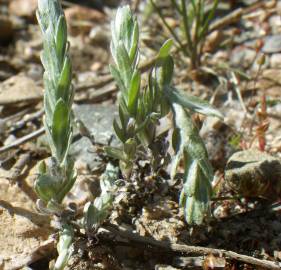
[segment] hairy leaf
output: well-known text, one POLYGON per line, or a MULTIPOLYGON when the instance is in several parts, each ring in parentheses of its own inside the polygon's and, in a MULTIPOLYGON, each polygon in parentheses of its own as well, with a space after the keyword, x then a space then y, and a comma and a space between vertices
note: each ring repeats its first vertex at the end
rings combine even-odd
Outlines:
POLYGON ((165 87, 165 93, 167 97, 170 101, 171 103, 175 103, 179 104, 183 107, 188 109, 202 114, 211 116, 215 116, 221 119, 223 119, 223 115, 217 110, 210 105, 209 103, 194 96, 192 96, 184 92, 173 87, 169 86, 170 87, 165 87))
POLYGON ((56 37, 55 35, 56 41, 55 39, 56 45, 56 50, 58 58, 60 63, 62 62, 65 55, 65 51, 67 46, 67 26, 66 21, 64 15, 62 15, 59 17, 59 21, 56 28, 56 37))
POLYGON ((127 96, 126 89, 119 72, 114 66, 110 65, 109 66, 109 67, 111 74, 115 80, 120 91, 124 93, 125 96, 127 96))
POLYGON ((88 231, 93 230, 97 230, 98 226, 104 222, 108 215, 114 198, 114 184, 118 178, 119 170, 116 166, 115 168, 110 162, 106 168, 105 172, 101 175, 100 180, 101 191, 101 195, 95 199, 94 203, 90 202, 87 203, 84 208, 84 224, 88 231))
POLYGON ((69 109, 66 103, 61 99, 57 102, 53 116, 52 125, 52 135, 57 154, 57 159, 61 162, 63 161, 66 150, 68 145, 67 144, 69 136, 70 130, 69 131, 70 126, 69 121, 70 121, 69 117, 69 109))
POLYGON ((40 199, 47 203, 49 201, 53 198, 56 198, 58 192, 61 187, 61 182, 56 177, 45 174, 41 175, 40 175, 35 182, 35 183, 34 187, 36 192, 40 199))
POLYGON ((124 84, 125 88, 127 89, 129 88, 132 77, 133 72, 130 60, 128 53, 125 48, 124 44, 121 42, 119 42, 116 48, 117 56, 116 55, 118 70, 119 68, 120 75, 124 84))
POLYGON ((170 51, 173 44, 173 40, 171 39, 166 40, 165 42, 159 50, 158 54, 158 58, 165 58, 169 56, 170 51))
POLYGON ((128 93, 128 110, 132 116, 136 115, 138 98, 139 98, 140 82, 141 77, 139 72, 137 71, 135 71, 132 77, 131 84, 128 93))
POLYGON ((209 202, 212 192, 211 182, 213 179, 213 172, 210 164, 208 160, 208 156, 203 142, 199 135, 197 128, 193 125, 191 117, 182 106, 175 103, 173 103, 174 121, 175 126, 178 132, 174 137, 174 143, 177 151, 175 155, 171 172, 171 176, 174 177, 179 162, 183 159, 184 171, 183 187, 180 198, 180 205, 185 208, 185 213, 186 221, 190 224, 200 224, 203 222, 204 218, 209 216, 209 209, 210 207, 209 202))
POLYGON ((64 62, 58 83, 56 95, 56 98, 57 100, 61 98, 62 99, 67 103, 69 102, 70 96, 72 91, 69 91, 71 82, 72 72, 72 65, 69 57, 67 55, 64 60, 64 62))

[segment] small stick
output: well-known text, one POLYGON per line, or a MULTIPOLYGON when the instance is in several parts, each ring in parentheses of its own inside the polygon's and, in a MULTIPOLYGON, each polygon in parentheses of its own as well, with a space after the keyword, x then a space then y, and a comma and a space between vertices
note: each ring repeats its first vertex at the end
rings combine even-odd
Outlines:
POLYGON ((239 84, 238 80, 234 72, 231 72, 231 80, 230 80, 232 83, 234 87, 234 89, 238 97, 238 99, 243 110, 246 115, 247 115, 248 112, 242 97, 241 92, 239 85, 239 84))
POLYGON ((8 145, 4 146, 0 148, 0 153, 3 153, 7 151, 17 147, 24 143, 29 141, 40 136, 45 133, 45 129, 44 127, 40 128, 40 129, 33 132, 27 135, 20 138, 14 142, 8 145))
POLYGON ((211 24, 209 29, 208 33, 210 33, 216 30, 218 30, 228 25, 236 22, 240 20, 242 16, 247 14, 259 8, 266 8, 271 7, 274 5, 274 1, 267 3, 256 1, 258 2, 254 3, 248 7, 243 9, 241 8, 239 8, 235 10, 227 15, 211 24))
POLYGON ((111 225, 104 227, 104 229, 114 234, 128 239, 131 241, 133 241, 147 245, 149 245, 163 249, 168 251, 179 252, 188 254, 193 253, 201 255, 206 255, 211 254, 219 256, 222 256, 249 264, 261 267, 268 269, 280 269, 281 265, 280 263, 277 263, 266 260, 258 259, 250 256, 244 255, 231 251, 220 249, 204 247, 178 244, 175 244, 163 241, 158 241, 153 239, 149 237, 144 237, 134 233, 128 231, 119 226, 111 225))
POLYGON ((10 173, 9 178, 10 179, 13 181, 15 181, 19 176, 22 172, 24 168, 30 161, 30 153, 26 153, 26 154, 21 155, 15 164, 12 168, 9 173, 10 173))
POLYGON ((239 21, 243 14, 244 13, 242 8, 241 8, 234 10, 234 11, 220 19, 216 21, 210 25, 208 33, 210 33, 216 30, 218 30, 222 28, 238 21, 239 21))
POLYGON ((19 129, 26 125, 27 123, 39 118, 44 114, 44 110, 42 109, 38 111, 36 111, 36 112, 29 115, 24 119, 21 120, 12 125, 12 131, 17 130, 15 129, 19 129))
POLYGON ((22 172, 25 166, 29 163, 30 159, 30 154, 28 153, 26 154, 22 154, 11 169, 9 170, 2 170, 0 177, 0 178, 4 178, 11 181, 15 182, 22 172))

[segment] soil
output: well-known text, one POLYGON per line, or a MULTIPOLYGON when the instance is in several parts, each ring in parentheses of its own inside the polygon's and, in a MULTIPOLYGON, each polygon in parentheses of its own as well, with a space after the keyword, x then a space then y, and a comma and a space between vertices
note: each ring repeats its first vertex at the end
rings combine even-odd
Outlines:
MULTIPOLYGON (((170 180, 166 169, 155 175, 147 160, 137 160, 133 175, 129 180, 122 179, 108 219, 94 235, 87 235, 82 231, 76 230, 73 255, 65 269, 122 269, 126 270, 147 269, 281 269, 281 237, 280 192, 275 192, 281 181, 279 172, 281 152, 281 96, 280 92, 281 64, 281 1, 255 0, 224 1, 220 1, 210 33, 203 48, 200 69, 190 71, 190 60, 179 51, 174 49, 175 75, 172 83, 180 89, 209 101, 224 114, 224 121, 209 117, 194 117, 201 128, 200 133, 206 145, 215 174, 214 184, 215 198, 211 203, 212 217, 201 226, 191 226, 185 223, 183 211, 177 203, 182 186, 181 179, 170 180), (238 162, 234 153, 254 149, 255 155, 268 156, 265 162, 275 160, 279 165, 263 171, 264 161, 249 165, 255 173, 251 180, 262 171, 266 178, 264 185, 272 193, 258 193, 253 197, 246 192, 241 192, 239 185, 245 182, 245 171, 235 181, 236 189, 229 183, 229 161, 238 162), (208 252, 185 252, 175 248, 174 244, 197 247, 210 248, 208 252), (242 259, 224 251, 231 251, 249 257, 242 259), (232 13, 236 14, 231 21, 223 20, 232 13), (223 21, 219 28, 215 28, 216 23, 223 21), (279 171, 273 174, 265 173, 273 170, 279 171), (220 255, 215 249, 221 249, 220 255), (228 174, 225 178, 225 168, 228 174)), ((1 0, 0 5, 0 236, 0 269, 7 270, 28 268, 35 270, 50 269, 56 257, 57 229, 55 220, 39 213, 35 203, 37 198, 33 188, 37 173, 37 163, 50 155, 43 132, 22 142, 17 141, 39 130, 42 126, 43 69, 40 62, 40 53, 42 46, 40 31, 35 18, 35 0, 1 0), (26 7, 27 2, 31 8, 19 10, 18 6, 26 7)), ((75 139, 71 153, 76 160, 75 166, 79 175, 76 185, 65 200, 65 205, 75 202, 80 212, 84 204, 100 194, 99 179, 109 159, 102 150, 102 146, 110 143, 118 145, 111 123, 117 114, 117 89, 109 73, 110 53, 110 25, 120 1, 83 1, 64 1, 69 31, 70 50, 73 61, 74 77, 73 81, 76 91, 73 110, 76 118, 82 120, 95 138, 95 143, 75 131, 75 139)), ((141 66, 154 57, 164 40, 171 36, 156 13, 149 13, 148 1, 129 1, 141 25, 141 66)), ((170 25, 176 27, 179 23, 167 1, 158 1, 170 25)), ((231 171, 231 182, 235 172, 231 171)))

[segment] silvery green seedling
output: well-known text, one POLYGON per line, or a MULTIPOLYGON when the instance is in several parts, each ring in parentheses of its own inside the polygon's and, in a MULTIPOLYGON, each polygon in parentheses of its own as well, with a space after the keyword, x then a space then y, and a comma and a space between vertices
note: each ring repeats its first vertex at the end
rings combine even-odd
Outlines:
POLYGON ((39 176, 35 184, 35 189, 41 201, 45 203, 47 209, 55 208, 60 204, 75 182, 76 177, 73 165, 73 161, 69 158, 68 154, 72 138, 72 114, 71 110, 74 94, 74 90, 71 83, 72 75, 72 67, 68 52, 69 46, 67 39, 67 26, 63 11, 58 0, 38 0, 37 18, 42 32, 43 42, 43 50, 41 54, 41 60, 45 70, 44 75, 44 107, 45 111, 44 124, 49 145, 51 150, 52 156, 47 162, 43 161, 39 167, 39 176))
MULTIPOLYGON (((63 208, 61 203, 74 184, 76 178, 76 174, 74 168, 74 162, 70 159, 68 154, 72 139, 72 113, 71 109, 73 101, 74 91, 71 81, 72 77, 72 66, 68 51, 69 47, 67 39, 67 27, 65 17, 59 0, 38 0, 37 18, 42 32, 43 44, 43 50, 41 54, 41 60, 44 67, 44 107, 45 113, 44 122, 48 143, 50 147, 52 156, 46 161, 42 161, 39 166, 39 176, 35 183, 35 190, 39 198, 38 205, 42 211, 51 214, 61 215, 63 208)), ((72 253, 71 245, 73 240, 74 234, 73 227, 61 218, 62 227, 59 235, 58 250, 59 256, 54 266, 54 270, 58 270, 63 269, 72 253)))
POLYGON ((132 15, 128 6, 118 9, 115 19, 111 24, 112 39, 111 46, 111 51, 115 64, 109 67, 120 91, 119 100, 119 114, 120 124, 114 121, 113 126, 118 137, 123 143, 123 149, 111 148, 112 147, 105 148, 108 154, 119 159, 121 169, 124 175, 129 176, 132 168, 132 161, 135 155, 137 145, 136 136, 136 122, 137 106, 139 97, 140 83, 140 74, 138 67, 139 54, 138 50, 139 28, 136 20, 132 15))
MULTIPOLYGON (((213 178, 213 172, 208 160, 208 156, 204 144, 199 135, 198 131, 192 121, 191 114, 195 112, 222 118, 221 114, 206 102, 185 93, 172 86, 172 82, 174 66, 173 59, 170 55, 170 51, 173 41, 167 40, 160 49, 154 66, 149 75, 147 86, 141 89, 140 81, 140 73, 137 68, 138 60, 138 46, 139 32, 137 22, 127 5, 118 9, 115 19, 112 24, 112 35, 111 52, 116 66, 111 66, 111 72, 120 90, 119 105, 119 123, 115 120, 114 127, 116 134, 123 144, 123 149, 111 148, 106 149, 110 155, 120 160, 121 170, 128 176, 136 158, 138 148, 147 151, 152 150, 156 139, 156 129, 158 121, 161 117, 165 117, 170 112, 173 116, 174 131, 173 142, 175 153, 172 163, 171 178, 175 176, 179 162, 183 159, 184 170, 183 187, 179 203, 184 207, 186 220, 190 224, 201 224, 204 218, 208 216, 210 212, 209 203, 212 192, 211 182, 213 178)), ((154 155, 158 153, 151 151, 154 155)))

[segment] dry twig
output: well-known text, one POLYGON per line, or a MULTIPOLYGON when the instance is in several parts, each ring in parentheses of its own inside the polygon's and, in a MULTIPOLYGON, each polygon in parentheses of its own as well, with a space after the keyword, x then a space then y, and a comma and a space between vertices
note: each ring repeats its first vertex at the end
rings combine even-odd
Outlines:
POLYGON ((178 252, 189 254, 207 255, 210 254, 221 256, 235 260, 267 269, 280 269, 281 264, 266 260, 264 260, 241 254, 231 251, 220 249, 205 247, 184 245, 180 244, 176 244, 163 241, 158 241, 148 237, 144 237, 126 230, 121 227, 119 227, 112 225, 104 227, 106 231, 118 236, 128 239, 131 241, 140 243, 151 246, 157 247, 167 251, 178 252))
POLYGON ((20 138, 14 142, 8 145, 4 146, 0 148, 0 154, 12 149, 18 147, 22 144, 27 142, 40 136, 45 133, 45 128, 43 127, 27 135, 20 138))

